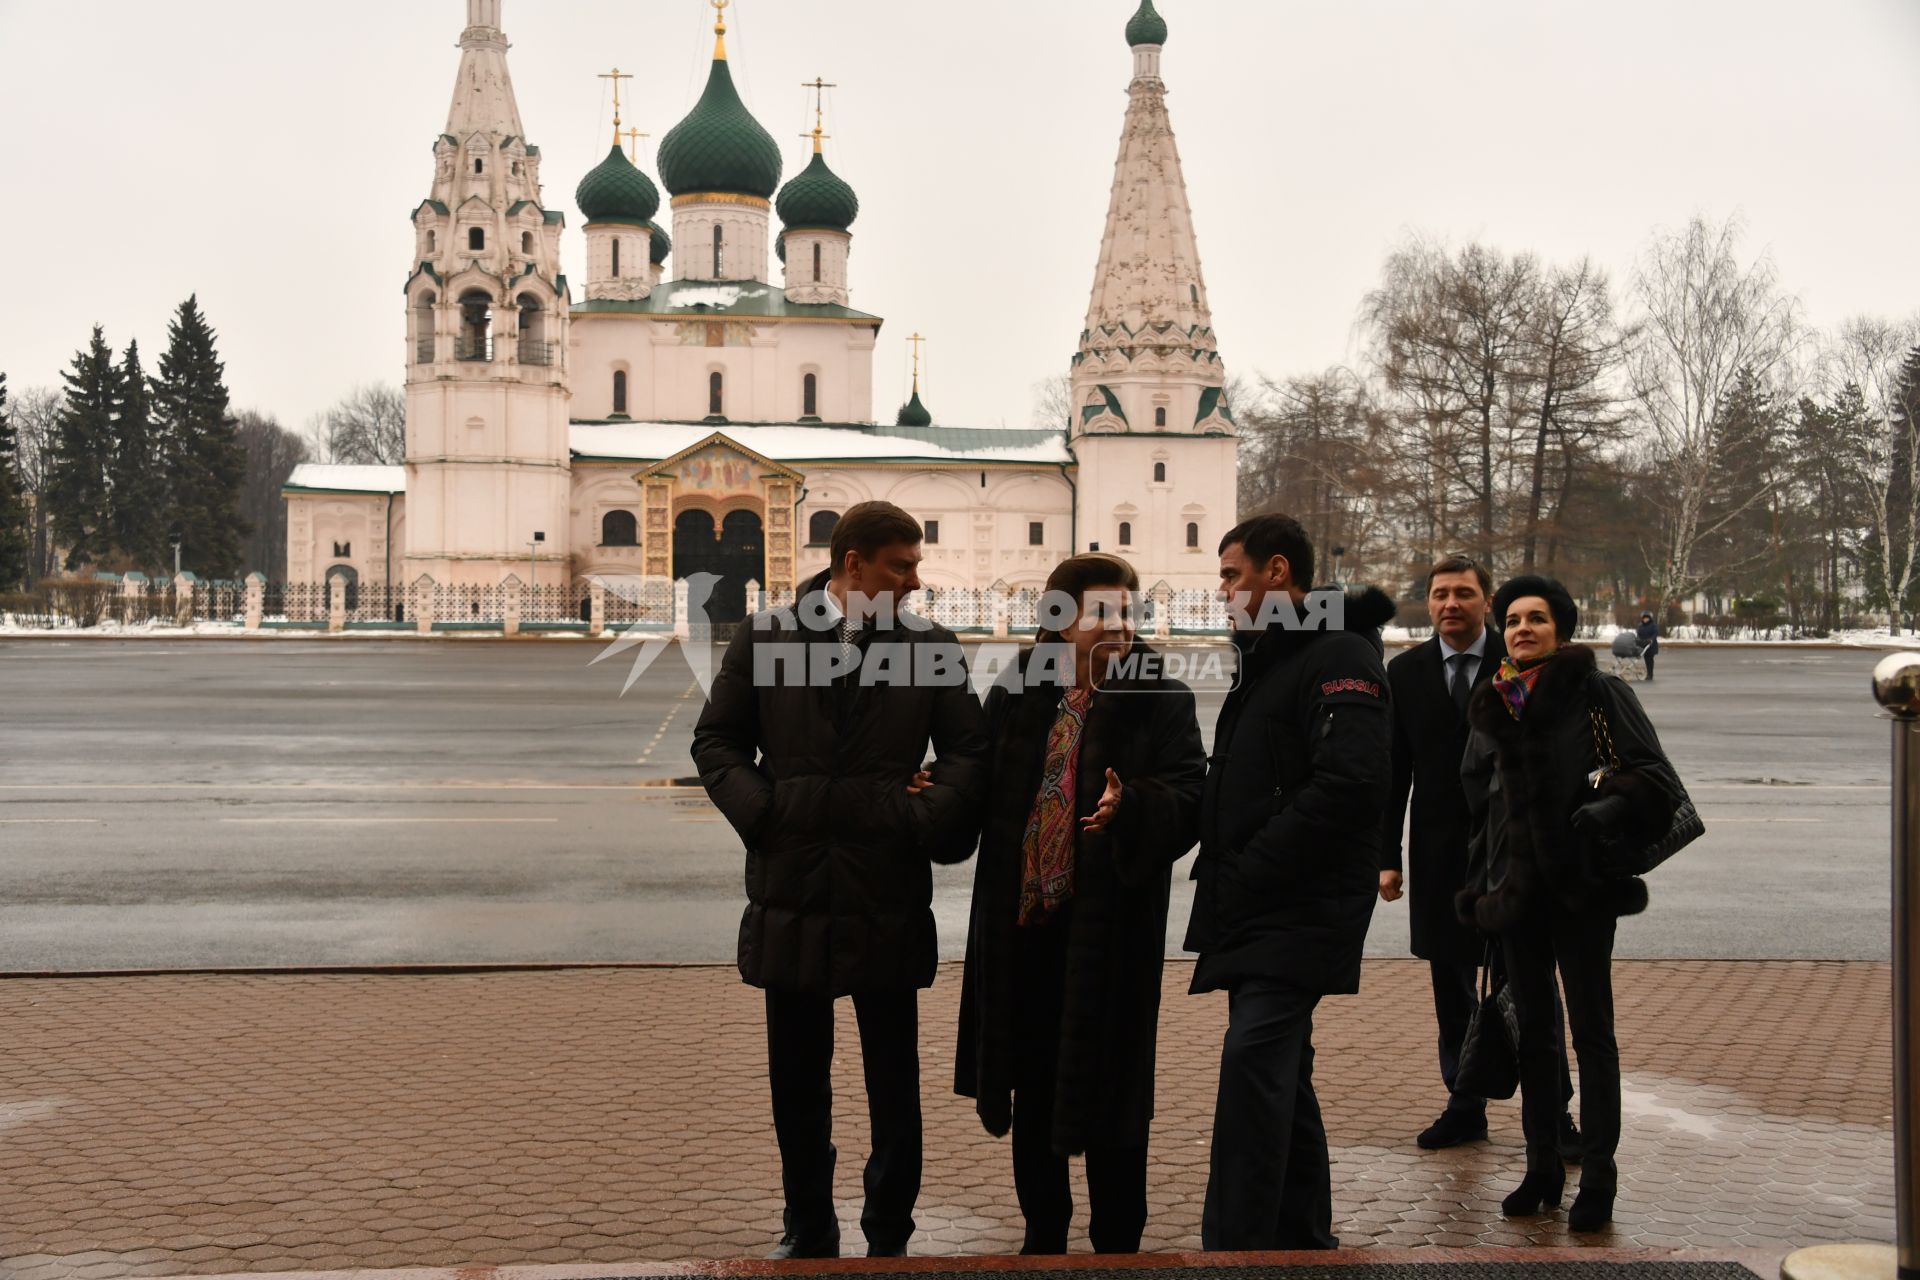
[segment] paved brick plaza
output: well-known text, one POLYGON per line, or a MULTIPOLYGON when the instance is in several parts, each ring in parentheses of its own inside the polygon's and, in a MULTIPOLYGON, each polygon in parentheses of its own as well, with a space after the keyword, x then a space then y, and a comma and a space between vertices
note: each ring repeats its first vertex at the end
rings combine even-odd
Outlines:
MULTIPOLYGON (((779 1231, 778 1178, 764 1086, 759 999, 726 968, 626 969, 463 974, 184 976, 0 981, 0 1274, 14 1280, 276 1270, 723 1258, 762 1253, 779 1231)), ((1884 964, 1623 962, 1616 966, 1627 1122, 1617 1229, 1596 1244, 1762 1248, 1892 1236, 1889 974, 1884 964)), ((1373 961, 1363 995, 1322 1005, 1319 1078, 1335 1155, 1336 1228, 1347 1245, 1570 1244, 1560 1216, 1504 1222, 1496 1204, 1522 1167, 1516 1103, 1495 1104, 1493 1143, 1422 1154, 1411 1142, 1439 1105, 1424 964, 1373 961)), ((957 972, 949 966, 922 1004, 928 1156, 915 1253, 1009 1252, 1020 1240, 1006 1145, 988 1138, 949 1086, 957 972)), ((1169 965, 1148 1249, 1195 1249, 1224 998, 1184 996, 1188 965, 1169 965)), ((838 1191, 850 1247, 865 1143, 851 1010, 842 1005, 838 1191)))

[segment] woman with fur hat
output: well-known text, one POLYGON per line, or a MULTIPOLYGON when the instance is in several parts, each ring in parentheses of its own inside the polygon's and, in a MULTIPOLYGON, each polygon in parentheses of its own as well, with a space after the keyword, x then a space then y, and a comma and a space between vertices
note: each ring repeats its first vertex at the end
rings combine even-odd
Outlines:
POLYGON ((1621 1126, 1619 1056, 1615 1039, 1610 967, 1617 918, 1645 910, 1648 897, 1638 853, 1667 831, 1684 793, 1634 692, 1618 678, 1599 673, 1592 650, 1572 642, 1579 614, 1566 588, 1552 579, 1529 575, 1507 581, 1494 596, 1492 616, 1502 628, 1507 652, 1496 679, 1476 690, 1467 710, 1472 730, 1461 768, 1472 824, 1466 885, 1455 902, 1462 922, 1498 938, 1520 1021, 1519 1053, 1527 1168, 1523 1181, 1501 1203, 1506 1216, 1526 1216, 1559 1205, 1566 1171, 1555 1145, 1561 1102, 1553 991, 1558 968, 1579 1072, 1581 1117, 1586 1139, 1579 1193, 1567 1216, 1570 1229, 1590 1232, 1610 1223, 1618 1178, 1615 1157, 1621 1126))

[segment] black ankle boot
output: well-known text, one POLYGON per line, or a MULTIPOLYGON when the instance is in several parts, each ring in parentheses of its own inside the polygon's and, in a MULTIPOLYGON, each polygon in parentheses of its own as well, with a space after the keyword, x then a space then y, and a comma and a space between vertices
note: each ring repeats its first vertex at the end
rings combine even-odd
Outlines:
POLYGON ((1611 1223, 1618 1182, 1617 1167, 1611 1158, 1590 1157, 1583 1168, 1579 1191, 1568 1213, 1568 1226, 1571 1231, 1588 1232, 1601 1230, 1611 1223))
POLYGON ((1564 1190, 1565 1168, 1557 1152, 1550 1147, 1538 1152, 1529 1149, 1528 1171, 1520 1184, 1502 1200, 1502 1215, 1509 1217, 1529 1216, 1558 1207, 1564 1190))

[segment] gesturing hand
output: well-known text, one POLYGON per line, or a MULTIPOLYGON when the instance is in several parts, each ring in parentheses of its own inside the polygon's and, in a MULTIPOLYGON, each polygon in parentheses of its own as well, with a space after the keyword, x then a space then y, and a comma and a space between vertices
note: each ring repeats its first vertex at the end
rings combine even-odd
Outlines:
POLYGON ((932 785, 930 770, 922 769, 916 773, 907 785, 906 790, 909 795, 917 795, 932 785))
POLYGON ((1105 830, 1117 812, 1123 796, 1123 786, 1113 768, 1108 768, 1106 772, 1107 786, 1094 813, 1082 820, 1083 830, 1091 833, 1105 830))

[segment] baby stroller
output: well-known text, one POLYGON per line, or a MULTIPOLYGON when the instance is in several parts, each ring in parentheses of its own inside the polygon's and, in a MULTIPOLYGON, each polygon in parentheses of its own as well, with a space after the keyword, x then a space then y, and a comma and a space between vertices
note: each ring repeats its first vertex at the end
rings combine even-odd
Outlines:
POLYGON ((1630 630, 1617 633, 1611 643, 1612 673, 1622 679, 1630 681, 1644 679, 1646 675, 1644 656, 1646 643, 1630 630))

